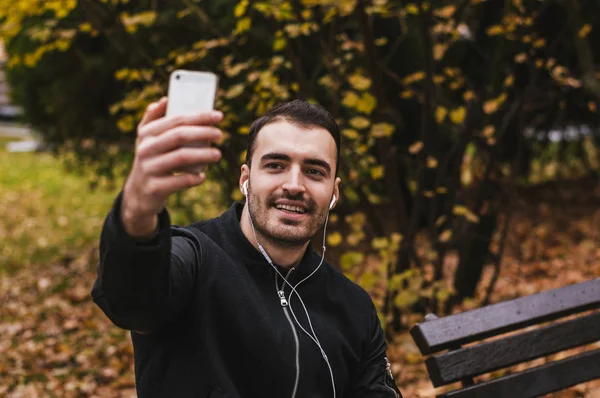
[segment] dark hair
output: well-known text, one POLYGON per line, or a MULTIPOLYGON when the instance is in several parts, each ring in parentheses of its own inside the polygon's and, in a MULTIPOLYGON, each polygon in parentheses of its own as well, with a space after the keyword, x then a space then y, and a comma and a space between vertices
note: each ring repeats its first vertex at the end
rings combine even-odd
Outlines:
POLYGON ((284 120, 303 128, 317 127, 321 127, 328 131, 332 136, 335 142, 337 150, 336 165, 336 176, 339 168, 340 148, 341 143, 339 127, 331 114, 321 106, 297 99, 277 106, 255 121, 251 126, 249 131, 248 146, 246 156, 246 163, 250 168, 255 145, 255 140, 260 130, 267 125, 279 121, 284 120))

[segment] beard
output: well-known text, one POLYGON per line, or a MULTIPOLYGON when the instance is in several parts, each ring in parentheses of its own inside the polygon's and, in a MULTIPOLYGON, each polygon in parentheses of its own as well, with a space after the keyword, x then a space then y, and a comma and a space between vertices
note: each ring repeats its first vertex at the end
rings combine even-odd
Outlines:
POLYGON ((300 197, 287 195, 272 195, 263 200, 249 190, 248 210, 256 232, 261 238, 269 241, 273 244, 286 247, 301 247, 318 233, 325 223, 327 215, 327 209, 323 210, 319 210, 316 204, 312 199, 304 200, 300 197), (301 221, 292 220, 278 217, 276 214, 268 214, 271 212, 277 212, 275 205, 278 200, 284 198, 289 200, 302 201, 307 209, 307 217, 301 221))

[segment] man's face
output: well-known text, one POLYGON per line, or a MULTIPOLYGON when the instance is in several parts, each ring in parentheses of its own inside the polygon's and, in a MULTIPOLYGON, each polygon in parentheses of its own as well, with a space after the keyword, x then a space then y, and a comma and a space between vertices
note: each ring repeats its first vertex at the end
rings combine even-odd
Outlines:
POLYGON ((257 136, 250 170, 246 165, 242 166, 242 182, 249 175, 248 194, 248 202, 250 214, 257 232, 274 243, 295 246, 303 245, 318 232, 323 225, 334 193, 339 198, 339 185, 340 179, 335 177, 336 158, 337 153, 335 141, 328 131, 320 127, 303 128, 286 121, 277 121, 262 128, 257 136))

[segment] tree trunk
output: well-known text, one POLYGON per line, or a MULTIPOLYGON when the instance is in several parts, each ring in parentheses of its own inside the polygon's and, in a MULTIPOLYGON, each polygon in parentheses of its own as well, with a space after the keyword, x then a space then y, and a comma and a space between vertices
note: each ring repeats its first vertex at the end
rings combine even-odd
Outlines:
POLYGON ((459 302, 468 297, 473 297, 477 286, 481 277, 484 264, 488 261, 490 250, 490 245, 493 234, 497 226, 497 212, 480 216, 480 221, 468 234, 460 250, 460 260, 455 274, 454 285, 456 292, 456 298, 459 302))

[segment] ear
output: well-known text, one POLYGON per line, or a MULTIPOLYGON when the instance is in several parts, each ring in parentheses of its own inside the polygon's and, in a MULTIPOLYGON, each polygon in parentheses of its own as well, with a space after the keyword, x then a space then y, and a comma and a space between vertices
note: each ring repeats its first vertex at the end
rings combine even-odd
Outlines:
POLYGON ((242 193, 245 197, 246 195, 244 189, 244 184, 248 184, 249 176, 249 171, 250 173, 249 167, 245 164, 244 163, 241 167, 241 173, 239 181, 239 188, 242 193))
POLYGON ((340 198, 340 192, 339 187, 341 180, 338 176, 336 179, 334 183, 333 197, 329 208, 331 211, 336 206, 340 198))

